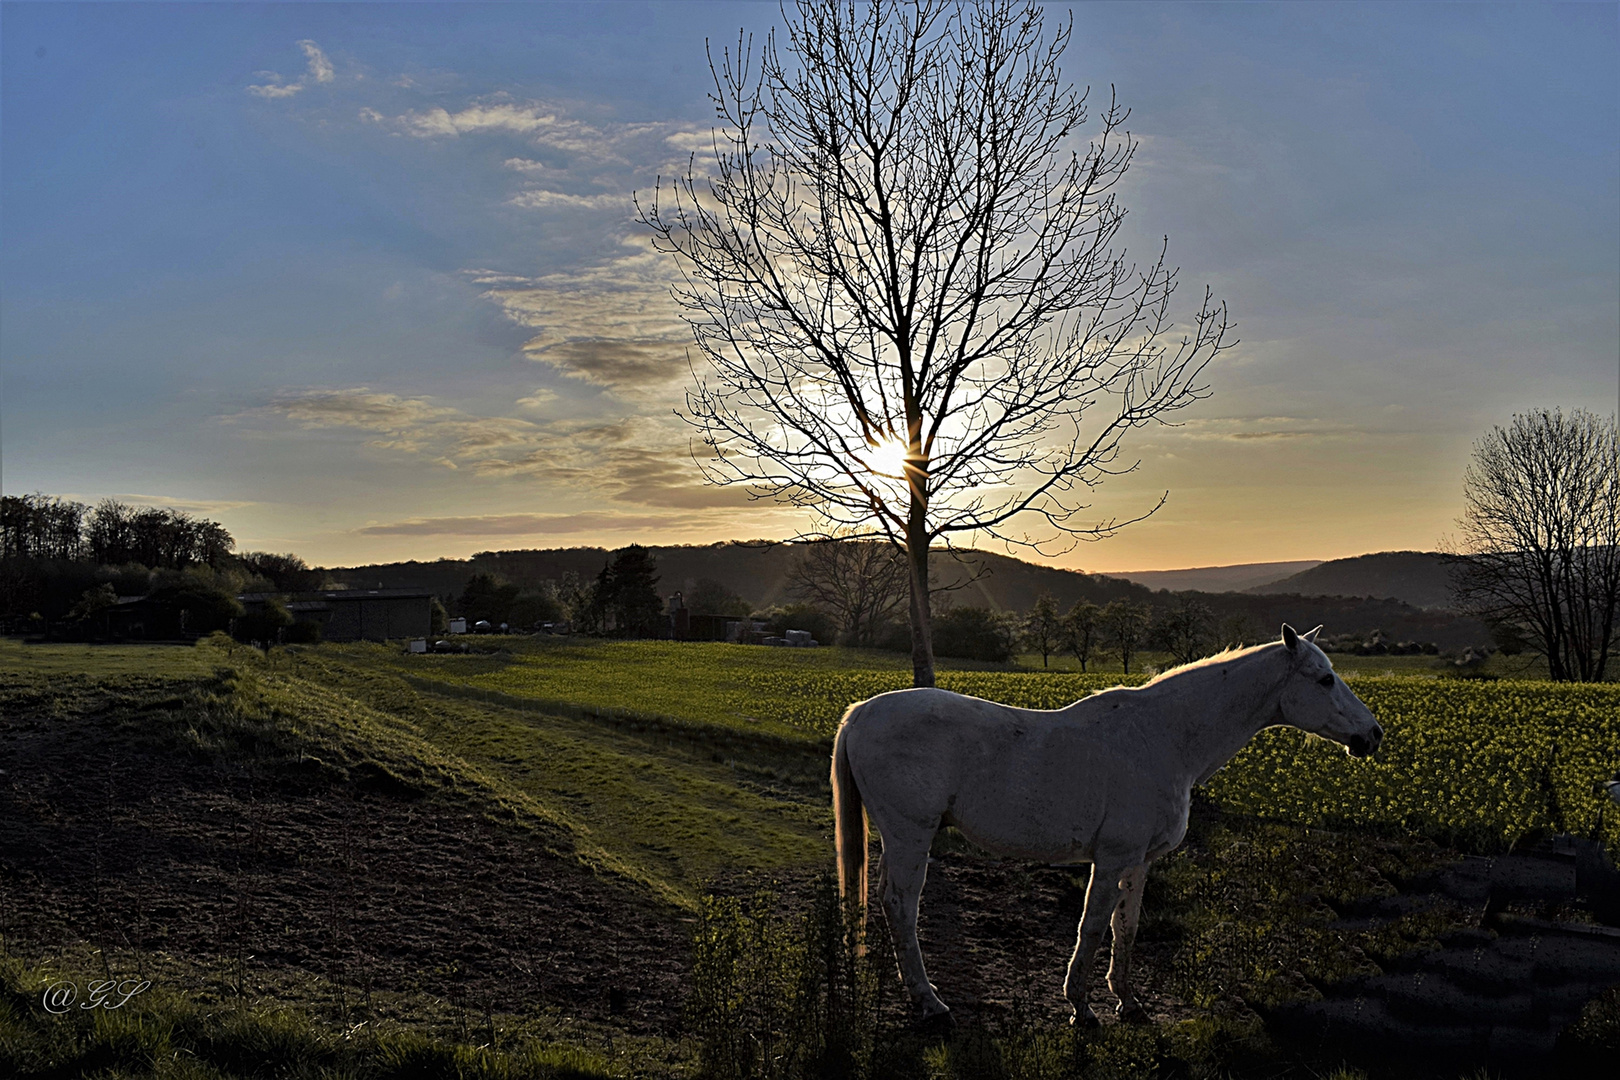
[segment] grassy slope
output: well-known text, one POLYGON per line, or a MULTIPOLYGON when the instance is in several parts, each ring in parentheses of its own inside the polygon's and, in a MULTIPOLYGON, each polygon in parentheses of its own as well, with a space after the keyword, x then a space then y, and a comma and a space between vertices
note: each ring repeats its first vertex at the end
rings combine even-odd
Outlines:
MULTIPOLYGON (((617 860, 572 819, 432 744, 406 719, 299 676, 286 655, 269 662, 249 650, 220 648, 28 646, 0 637, 0 717, 18 724, 0 736, 26 735, 61 722, 64 732, 81 730, 72 720, 92 720, 83 734, 117 743, 122 757, 180 754, 217 762, 221 768, 248 765, 270 777, 283 771, 364 785, 417 799, 443 813, 471 812, 538 835, 553 850, 679 905, 685 898, 617 860)), ((267 975, 269 995, 257 1001, 179 987, 220 983, 214 959, 174 956, 114 957, 113 978, 151 977, 155 985, 123 1008, 51 1015, 39 1008, 39 989, 63 977, 85 986, 105 969, 109 957, 66 940, 52 945, 51 959, 36 967, 9 956, 0 938, 0 1075, 27 1077, 179 1077, 209 1080, 269 1075, 398 1078, 454 1074, 467 1080, 623 1076, 639 1070, 624 1063, 660 1053, 623 1038, 605 1054, 571 1045, 578 1024, 557 1031, 552 1020, 502 1016, 502 1048, 467 1046, 466 1018, 420 992, 379 992, 379 1015, 407 1022, 337 1026, 313 1016, 327 1012, 332 990, 315 972, 302 979, 267 975)))
MULTIPOLYGON (((399 650, 368 646, 278 652, 268 661, 246 648, 92 647, 23 644, 0 638, 0 686, 10 711, 21 714, 65 693, 96 693, 114 697, 169 688, 176 707, 205 683, 221 684, 206 693, 230 697, 246 709, 245 718, 223 725, 197 722, 182 710, 169 715, 182 741, 207 752, 226 752, 243 741, 310 769, 370 770, 372 782, 425 791, 478 807, 487 816, 545 831, 555 846, 570 852, 595 870, 631 880, 666 903, 690 910, 707 882, 743 868, 766 871, 823 864, 831 855, 820 744, 802 732, 791 732, 805 753, 785 752, 775 739, 757 747, 731 740, 723 745, 628 730, 568 707, 562 715, 419 689, 404 680, 399 650)), ((625 681, 612 653, 579 664, 604 687, 625 681)), ((590 705, 645 701, 632 693, 584 688, 575 699, 590 705)), ((479 664, 482 657, 431 658, 479 664)))
POLYGON ((437 750, 454 756, 508 797, 530 804, 567 828, 583 852, 597 853, 600 865, 620 871, 678 906, 691 908, 709 881, 745 868, 764 871, 813 865, 830 860, 830 816, 816 776, 789 780, 787 767, 718 752, 701 743, 651 732, 635 732, 598 720, 425 691, 406 681, 395 662, 397 652, 377 648, 308 650, 297 661, 301 677, 334 693, 350 696, 414 729, 437 750))

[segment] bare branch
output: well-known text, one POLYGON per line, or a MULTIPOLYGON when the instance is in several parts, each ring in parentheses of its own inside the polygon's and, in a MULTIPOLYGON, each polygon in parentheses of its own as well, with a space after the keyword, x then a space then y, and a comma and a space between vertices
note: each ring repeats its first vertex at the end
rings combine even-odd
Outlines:
POLYGON ((684 415, 702 443, 706 478, 812 511, 827 531, 881 537, 906 549, 913 559, 915 634, 927 637, 927 554, 934 541, 967 532, 1025 545, 1106 535, 1129 522, 1081 520, 1091 488, 1137 466, 1121 456, 1128 431, 1169 418, 1209 393, 1204 369, 1232 340, 1226 309, 1208 294, 1177 339, 1170 311, 1178 279, 1162 248, 1150 266, 1137 268, 1116 245, 1126 212, 1114 193, 1136 152, 1125 109, 1111 96, 1083 150, 1075 142, 1090 119, 1086 97, 1063 80, 1060 62, 1072 29, 1067 23, 1046 35, 1039 6, 1011 1, 836 4, 794 0, 780 47, 774 33, 757 50, 746 37, 710 60, 717 122, 711 161, 660 187, 637 209, 657 249, 673 256, 682 273, 672 292, 694 334, 694 380, 684 415), (903 445, 902 467, 876 466, 880 450, 903 445))

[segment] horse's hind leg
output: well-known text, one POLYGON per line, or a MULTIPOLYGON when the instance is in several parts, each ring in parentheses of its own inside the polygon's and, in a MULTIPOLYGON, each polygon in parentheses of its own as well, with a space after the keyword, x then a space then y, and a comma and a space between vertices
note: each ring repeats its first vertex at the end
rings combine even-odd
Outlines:
POLYGON ((920 1007, 925 1020, 949 1016, 949 1009, 939 998, 927 977, 917 934, 917 926, 920 898, 925 880, 930 838, 893 841, 885 835, 880 870, 880 888, 902 978, 914 1003, 920 1007))
POLYGON ((1109 987, 1118 1000, 1117 1013, 1121 1020, 1129 1022, 1145 1022, 1148 1018, 1146 1011, 1136 1000, 1129 981, 1131 953, 1138 927, 1147 868, 1145 864, 1127 870, 1118 881, 1121 893, 1112 918, 1113 941, 1111 962, 1107 977, 1109 987))
POLYGON ((1095 957, 1121 894, 1120 880, 1123 872, 1117 867, 1106 870, 1094 864, 1086 894, 1084 908, 1079 927, 1076 947, 1067 970, 1063 993, 1076 1012, 1070 1023, 1087 1026, 1098 1024, 1097 1018, 1087 1002, 1089 977, 1095 957))

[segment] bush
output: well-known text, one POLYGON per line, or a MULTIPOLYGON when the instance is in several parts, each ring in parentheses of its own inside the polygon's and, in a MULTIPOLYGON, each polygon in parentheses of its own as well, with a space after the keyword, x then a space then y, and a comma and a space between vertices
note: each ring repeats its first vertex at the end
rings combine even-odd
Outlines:
POLYGON ((544 622, 556 623, 566 620, 567 611, 553 590, 533 590, 520 593, 511 604, 508 617, 512 629, 534 629, 544 622))
POLYGON ((265 600, 260 611, 240 617, 235 622, 235 636, 238 641, 258 641, 268 643, 275 643, 284 639, 284 633, 295 624, 293 617, 279 598, 272 597, 265 600))
POLYGON ((751 613, 751 607, 747 601, 714 579, 703 578, 697 581, 690 593, 682 597, 690 613, 694 615, 712 615, 745 618, 751 613))
POLYGON ((205 635, 215 630, 228 629, 232 619, 243 617, 244 609, 231 593, 218 583, 204 579, 201 575, 188 574, 160 586, 147 595, 150 600, 164 605, 184 615, 179 628, 184 634, 205 635))
POLYGON ((1007 661, 1012 654, 1016 637, 1014 625, 1007 617, 985 608, 975 607, 961 607, 939 614, 933 620, 933 642, 936 655, 985 661, 1007 661))
POLYGON ((286 628, 282 636, 282 641, 287 644, 313 644, 319 642, 322 637, 322 627, 320 623, 309 620, 295 621, 291 626, 286 628))

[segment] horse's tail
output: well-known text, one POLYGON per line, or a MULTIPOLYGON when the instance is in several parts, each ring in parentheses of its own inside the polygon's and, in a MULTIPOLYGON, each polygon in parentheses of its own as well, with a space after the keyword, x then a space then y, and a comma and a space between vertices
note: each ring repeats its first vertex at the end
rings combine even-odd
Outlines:
POLYGON ((853 902, 864 920, 868 888, 867 877, 869 829, 861 795, 849 763, 847 743, 849 725, 861 703, 856 703, 846 713, 834 739, 831 776, 840 894, 847 902, 853 902))

